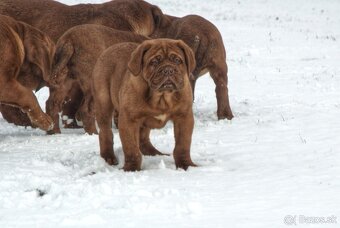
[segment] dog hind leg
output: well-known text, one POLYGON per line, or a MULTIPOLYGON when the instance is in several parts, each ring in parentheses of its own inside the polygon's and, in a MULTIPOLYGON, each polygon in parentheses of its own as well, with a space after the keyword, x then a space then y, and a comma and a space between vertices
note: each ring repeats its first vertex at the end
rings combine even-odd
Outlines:
POLYGON ((140 144, 139 142, 140 151, 141 151, 143 155, 155 156, 156 155, 167 155, 165 154, 164 154, 159 151, 151 144, 150 139, 150 128, 142 127, 141 126, 140 133, 140 144))
POLYGON ((214 65, 214 66, 209 68, 209 72, 214 81, 216 87, 215 90, 217 101, 217 114, 219 121, 220 119, 224 119, 226 118, 230 120, 233 118, 233 114, 231 109, 230 107, 228 91, 228 82, 227 71, 227 67, 226 63, 222 62, 224 63, 214 65))

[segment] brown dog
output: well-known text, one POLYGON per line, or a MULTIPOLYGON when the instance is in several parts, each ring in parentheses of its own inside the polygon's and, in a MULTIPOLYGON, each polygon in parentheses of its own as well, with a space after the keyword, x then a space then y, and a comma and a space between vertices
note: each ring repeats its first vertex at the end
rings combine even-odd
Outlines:
POLYGON ((228 89, 228 79, 227 74, 228 70, 226 62, 226 54, 221 35, 217 28, 211 23, 202 17, 195 15, 190 15, 180 18, 164 15, 163 22, 163 26, 158 29, 151 37, 155 38, 160 37, 183 40, 195 53, 196 67, 193 72, 193 77, 191 81, 192 88, 194 92, 196 81, 199 77, 207 72, 209 72, 214 81, 216 87, 215 91, 217 100, 217 113, 218 119, 232 119, 233 117, 229 102, 228 89))
POLYGON ((163 14, 161 10, 156 6, 148 3, 142 0, 115 0, 100 4, 81 4, 69 6, 56 1, 46 0, 0 0, 0 14, 11 16, 17 20, 23 21, 47 33, 55 42, 69 29, 77 25, 86 24, 101 24, 115 29, 129 31, 148 36, 153 33, 156 28, 160 26, 161 21, 163 14))
POLYGON ((151 143, 149 137, 151 128, 161 128, 170 120, 174 122, 175 145, 174 156, 176 167, 186 169, 190 166, 195 166, 190 157, 190 148, 194 122, 192 108, 192 93, 190 85, 189 76, 195 65, 195 59, 192 51, 183 41, 166 39, 144 41, 139 45, 135 43, 123 43, 115 45, 105 50, 98 59, 93 72, 93 90, 96 109, 96 119, 99 127, 100 155, 110 164, 118 164, 113 151, 112 116, 114 110, 119 111, 119 132, 125 157, 124 171, 135 171, 141 169, 142 154, 152 155, 161 154, 151 143))
MULTIPOLYGON (((36 98, 32 92, 32 89, 37 89, 48 79, 51 71, 52 61, 54 53, 54 44, 48 37, 38 30, 27 24, 16 21, 9 17, 0 15, 0 48, 1 52, 0 71, 0 103, 18 107, 27 114, 32 124, 44 130, 50 130, 53 126, 53 122, 41 109, 36 98)), ((1 111, 7 107, 1 106, 1 111)))
POLYGON ((60 133, 58 114, 61 110, 63 102, 75 84, 79 85, 81 90, 84 95, 83 101, 77 114, 80 115, 85 131, 90 134, 97 133, 94 116, 91 87, 92 79, 91 81, 93 68, 100 54, 108 47, 121 42, 135 42, 140 43, 148 38, 134 33, 116 30, 102 25, 92 25, 88 24, 76 26, 67 31, 58 41, 56 47, 55 61, 52 74, 51 83, 52 86, 50 96, 46 103, 46 108, 47 112, 53 119, 55 123, 54 130, 48 133, 60 133))
MULTIPOLYGON (((8 15, 19 21, 23 21, 47 33, 55 43, 69 28, 82 24, 101 24, 116 29, 133 32, 144 35, 149 35, 162 24, 163 13, 158 7, 141 0, 115 0, 100 4, 81 4, 70 6, 55 1, 47 0, 0 0, 0 14, 8 15)), ((75 111, 72 107, 78 107, 79 97, 82 95, 78 85, 74 86, 67 99, 68 103, 63 106, 63 114, 69 116, 69 118, 74 119, 75 111)), ((19 118, 16 122, 20 123, 20 109, 8 111, 13 116, 16 112, 19 118)))

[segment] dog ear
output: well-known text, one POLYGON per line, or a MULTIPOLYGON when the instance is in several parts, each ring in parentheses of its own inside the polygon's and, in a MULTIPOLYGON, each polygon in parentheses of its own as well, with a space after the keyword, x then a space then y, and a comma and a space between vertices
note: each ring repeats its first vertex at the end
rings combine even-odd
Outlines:
POLYGON ((164 16, 162 11, 161 10, 161 9, 156 6, 153 6, 152 11, 153 20, 154 20, 155 29, 158 29, 160 27, 162 20, 163 16, 164 16))
POLYGON ((153 21, 155 25, 155 28, 158 28, 161 22, 162 12, 156 5, 153 9, 152 7, 151 14, 152 12, 153 21))
POLYGON ((145 41, 141 44, 132 52, 130 60, 128 63, 128 68, 130 71, 134 76, 138 76, 142 70, 143 66, 143 58, 145 53, 151 48, 151 44, 150 41, 145 41))
POLYGON ((40 70, 42 74, 42 79, 47 82, 49 81, 50 74, 52 69, 52 65, 53 57, 55 49, 54 44, 49 38, 45 37, 47 39, 42 39, 37 37, 33 36, 27 39, 25 39, 26 57, 27 57, 28 61, 37 66, 40 70))
POLYGON ((190 47, 181 40, 178 40, 178 45, 182 50, 184 52, 186 64, 187 66, 188 76, 190 76, 192 72, 195 68, 196 64, 195 57, 194 53, 190 47))

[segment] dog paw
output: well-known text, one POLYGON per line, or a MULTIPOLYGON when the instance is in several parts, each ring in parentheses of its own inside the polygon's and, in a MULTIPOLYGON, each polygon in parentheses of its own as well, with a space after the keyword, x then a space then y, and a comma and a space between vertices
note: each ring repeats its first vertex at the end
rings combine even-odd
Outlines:
POLYGON ((141 154, 136 155, 138 156, 127 156, 125 157, 125 161, 124 168, 123 166, 124 171, 139 171, 141 170, 141 166, 142 158, 141 154))
POLYGON ((106 154, 101 154, 101 156, 108 164, 112 166, 113 165, 118 165, 118 161, 116 157, 113 153, 104 153, 106 154))
POLYGON ((96 129, 96 128, 89 127, 91 128, 89 128, 85 126, 84 128, 85 132, 89 134, 90 135, 96 134, 97 136, 98 133, 96 129))
POLYGON ((48 136, 49 135, 60 134, 61 132, 60 128, 53 128, 53 129, 46 132, 48 136))
POLYGON ((166 154, 162 153, 152 146, 141 146, 140 149, 142 154, 146 156, 157 156, 155 155, 169 156, 169 154, 166 154))
POLYGON ((140 165, 128 163, 125 163, 123 169, 123 170, 127 172, 131 172, 140 171, 141 169, 140 165))
POLYGON ((229 108, 226 108, 221 111, 219 109, 217 113, 218 119, 219 120, 226 119, 231 120, 234 116, 232 112, 229 108))
POLYGON ((176 166, 177 170, 179 168, 186 170, 187 170, 189 166, 196 167, 198 166, 191 161, 178 161, 177 163, 176 161, 176 166))

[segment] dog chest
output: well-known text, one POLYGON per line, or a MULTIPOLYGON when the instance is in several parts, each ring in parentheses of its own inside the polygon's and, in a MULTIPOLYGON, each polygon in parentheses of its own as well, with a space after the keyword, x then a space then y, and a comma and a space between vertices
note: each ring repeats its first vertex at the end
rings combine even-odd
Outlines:
POLYGON ((154 116, 154 118, 159 120, 163 122, 166 120, 167 116, 166 114, 162 114, 160 115, 154 116))
POLYGON ((154 116, 150 116, 146 118, 145 117, 144 123, 143 125, 147 127, 152 129, 155 128, 160 128, 164 127, 168 119, 168 115, 166 114, 161 114, 159 115, 154 116))

